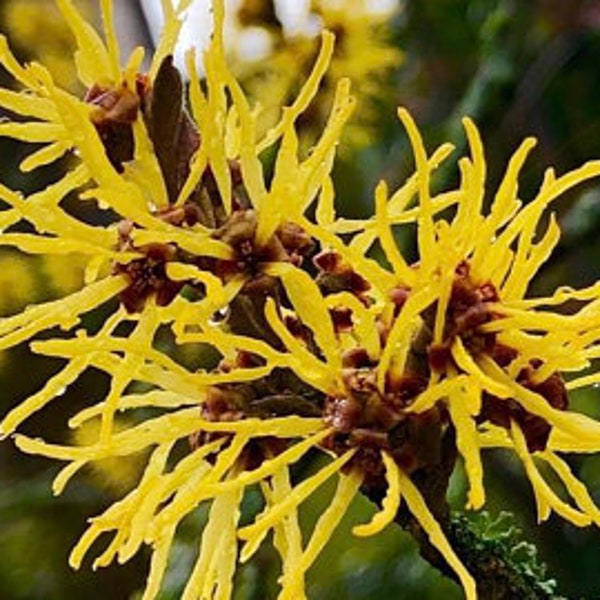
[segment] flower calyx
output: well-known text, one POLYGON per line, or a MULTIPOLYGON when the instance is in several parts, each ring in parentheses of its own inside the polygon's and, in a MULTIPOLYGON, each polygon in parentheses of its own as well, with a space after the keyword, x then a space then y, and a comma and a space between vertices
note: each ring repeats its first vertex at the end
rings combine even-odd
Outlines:
POLYGON ((447 418, 443 408, 436 407, 419 414, 408 413, 405 409, 427 386, 427 379, 421 375, 409 373, 393 382, 388 382, 383 393, 376 388, 376 365, 370 362, 366 353, 355 350, 344 355, 344 374, 345 394, 326 398, 323 421, 335 431, 323 442, 324 447, 340 455, 352 448, 358 449, 350 464, 349 469, 358 468, 364 477, 365 485, 375 488, 385 486, 385 470, 381 458, 381 451, 385 450, 391 454, 398 465, 408 474, 425 467, 437 465, 441 461, 440 450, 443 433, 447 426, 447 418))
POLYGON ((148 78, 142 75, 137 75, 135 82, 135 87, 133 91, 125 80, 115 87, 107 87, 96 84, 89 88, 83 100, 94 107, 90 115, 91 120, 97 131, 104 146, 108 159, 116 170, 121 174, 124 170, 124 163, 132 160, 134 155, 134 141, 132 127, 137 118, 141 108, 147 98, 151 88, 148 78))
POLYGON ((330 250, 325 250, 317 254, 313 259, 313 263, 319 270, 316 281, 324 295, 332 294, 344 291, 350 292, 356 296, 366 305, 370 305, 370 299, 365 295, 371 288, 371 284, 352 268, 352 266, 344 262, 342 256, 337 252, 330 250))
MULTIPOLYGON (((494 285, 488 281, 482 284, 477 283, 472 279, 468 262, 464 261, 457 266, 446 314, 443 336, 443 341, 439 344, 431 344, 428 349, 429 364, 432 370, 438 372, 443 372, 451 361, 451 354, 450 349, 456 338, 460 338, 467 350, 474 355, 493 352, 496 342, 496 334, 483 332, 479 330, 481 326, 499 317, 495 304, 499 301, 498 293, 494 285)), ((431 310, 426 317, 430 317, 435 313, 431 310)))
POLYGON ((227 260, 215 260, 209 267, 215 274, 224 280, 228 280, 232 277, 241 274, 245 275, 248 280, 247 286, 254 286, 261 280, 269 276, 263 275, 262 266, 268 263, 290 263, 296 266, 300 266, 306 256, 312 252, 314 245, 312 238, 299 226, 291 222, 286 222, 279 226, 275 232, 266 243, 259 245, 256 241, 256 236, 258 221, 256 212, 252 209, 240 209, 233 212, 222 227, 215 232, 213 237, 229 245, 232 249, 232 258, 227 260))

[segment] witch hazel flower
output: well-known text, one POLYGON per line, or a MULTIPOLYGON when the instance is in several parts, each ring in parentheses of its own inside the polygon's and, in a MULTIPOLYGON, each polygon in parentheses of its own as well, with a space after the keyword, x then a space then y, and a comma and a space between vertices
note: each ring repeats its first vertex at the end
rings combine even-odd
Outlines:
POLYGON ((206 503, 211 505, 182 598, 230 598, 237 565, 250 559, 272 532, 272 543, 281 557, 280 598, 306 598, 305 576, 360 491, 380 504, 371 521, 354 526, 356 537, 374 535, 395 521, 405 525, 444 558, 469 600, 477 598, 478 581, 448 534, 447 481, 462 456, 468 480, 467 508, 478 509, 485 504, 483 449, 510 448, 518 456, 533 487, 540 521, 554 511, 579 527, 599 522, 600 511, 561 455, 599 451, 600 423, 569 408, 568 390, 596 383, 600 375, 586 371, 598 354, 600 327, 599 285, 580 290, 562 288, 547 298, 527 298, 527 287, 559 241, 560 230, 548 207, 566 191, 600 174, 600 160, 560 176, 548 169, 536 197, 525 204, 518 197, 518 174, 535 141, 527 139, 511 158, 500 186, 486 208, 486 166, 480 134, 470 120, 463 121, 471 153, 459 160, 460 180, 456 188, 433 194, 430 185, 436 169, 453 151, 449 143, 428 154, 415 123, 404 108, 398 113, 412 143, 416 172, 395 192, 382 183, 376 188, 374 217, 360 220, 337 218, 331 174, 336 148, 354 106, 347 79, 340 80, 325 128, 309 153, 303 152, 297 124, 316 96, 332 56, 334 36, 324 32, 316 61, 296 99, 282 110, 279 122, 263 136, 257 134, 260 114, 228 68, 224 53, 222 1, 213 2, 213 35, 204 55, 205 82, 199 81, 194 51, 187 53, 187 86, 170 58, 189 1, 163 3, 166 26, 148 73, 140 73, 143 52, 138 49, 121 69, 110 0, 101 1, 105 32, 98 35, 68 0, 56 2, 78 41, 77 70, 87 90, 81 99, 59 88, 41 64, 20 65, 1 38, 0 60, 22 91, 0 90, 0 104, 21 118, 0 123, 0 134, 42 145, 20 165, 25 172, 68 156, 69 168, 56 183, 28 196, 1 186, 0 243, 27 253, 87 258, 85 285, 76 292, 0 320, 0 350, 28 341, 33 351, 63 360, 63 368, 4 417, 0 428, 21 450, 67 463, 53 484, 57 494, 84 465, 147 452, 146 465, 135 488, 91 521, 69 559, 76 569, 100 536, 109 535, 108 546, 93 560, 96 567, 127 561, 147 545, 153 552, 144 600, 155 598, 160 592, 180 523, 206 503), (111 378, 107 396, 71 417, 74 430, 96 424, 97 440, 81 435, 73 446, 15 434, 23 421, 55 399, 90 367, 111 378), (303 503, 330 478, 337 481, 336 491, 311 532, 298 524, 303 503), (180 349, 202 343, 220 357, 218 364, 193 369, 178 359, 180 349), (394 236, 405 225, 416 230, 417 260, 407 261, 394 236), (243 498, 257 487, 262 495, 262 512, 242 522, 243 498), (316 453, 326 458, 311 475, 297 481, 290 470, 316 453), (571 503, 556 495, 537 463, 547 463, 571 495, 571 503), (102 306, 104 316, 99 328, 85 327, 82 317, 102 306), (93 202, 94 219, 77 210, 93 202), (274 162, 270 171, 263 164, 266 151, 274 162), (125 425, 114 422, 120 412, 128 415, 125 425), (557 313, 555 307, 569 303, 575 308, 557 313))

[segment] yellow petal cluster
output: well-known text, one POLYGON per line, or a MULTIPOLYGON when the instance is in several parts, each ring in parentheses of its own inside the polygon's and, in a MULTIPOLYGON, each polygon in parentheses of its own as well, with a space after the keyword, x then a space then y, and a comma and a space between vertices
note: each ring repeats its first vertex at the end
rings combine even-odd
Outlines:
MULTIPOLYGON (((378 534, 405 509, 455 573, 468 600, 477 599, 476 583, 451 545, 425 491, 412 475, 435 464, 428 444, 453 432, 468 475, 467 507, 479 509, 485 501, 483 449, 512 448, 532 485, 540 522, 554 511, 577 526, 600 524, 600 510, 561 454, 600 451, 600 422, 567 409, 566 391, 599 381, 599 373, 579 375, 600 353, 600 288, 560 289, 548 298, 527 298, 527 287, 559 241, 559 226, 548 210, 553 201, 578 184, 600 175, 600 160, 560 176, 549 168, 535 197, 525 204, 519 197, 518 175, 535 142, 528 138, 515 153, 491 202, 486 206, 486 164, 482 141, 473 122, 463 120, 470 153, 459 159, 460 180, 456 188, 433 193, 432 178, 454 149, 447 143, 429 153, 409 112, 398 109, 414 153, 415 172, 397 191, 377 185, 373 218, 357 220, 337 218, 331 172, 339 139, 355 105, 347 78, 340 80, 324 127, 309 153, 302 151, 297 124, 317 96, 334 54, 334 36, 326 31, 307 81, 273 127, 264 135, 258 130, 258 113, 226 63, 223 38, 224 2, 215 0, 213 36, 204 56, 205 82, 200 82, 192 51, 187 55, 190 120, 200 133, 183 169, 185 176, 172 197, 151 128, 139 108, 129 123, 133 150, 121 166, 111 159, 92 104, 63 90, 41 63, 20 64, 0 36, 0 63, 14 79, 18 90, 0 89, 0 105, 21 118, 0 123, 0 134, 40 146, 20 166, 26 172, 70 154, 74 166, 55 183, 27 196, 0 185, 0 245, 85 266, 85 281, 74 292, 0 319, 0 351, 28 341, 32 350, 62 363, 41 389, 10 410, 0 423, 0 436, 11 436, 20 450, 66 463, 53 484, 57 495, 84 466, 134 454, 148 457, 137 486, 91 522, 70 556, 76 569, 101 535, 109 539, 93 566, 127 561, 145 545, 153 552, 144 600, 158 597, 180 522, 206 502, 211 508, 182 598, 230 598, 236 566, 250 559, 272 531, 273 545, 281 557, 280 599, 306 598, 304 579, 359 490, 377 486, 384 500, 370 521, 352 529, 357 538, 378 534), (107 396, 70 417, 69 427, 83 432, 72 446, 15 434, 24 420, 45 407, 91 367, 109 375, 107 396), (299 529, 301 505, 332 477, 337 480, 336 492, 310 533, 299 529), (191 368, 178 358, 182 348, 206 344, 222 358, 219 368, 191 368), (311 476, 293 482, 289 470, 316 449, 328 457, 311 476), (307 235, 318 247, 314 275, 286 238, 307 235), (404 225, 416 226, 417 261, 410 263, 400 252, 395 235, 404 225), (261 489, 263 511, 242 526, 242 501, 251 487, 261 489), (278 396, 240 401, 283 373, 289 378, 278 396), (186 209, 215 200, 214 223, 184 220, 186 209), (569 492, 571 504, 557 495, 537 465, 546 463, 569 492), (236 329, 227 316, 252 302, 248 329, 236 329), (86 328, 81 318, 102 306, 105 317, 99 329, 86 328), (554 308, 576 299, 577 309, 559 314, 554 308), (267 149, 275 157, 271 174, 262 159, 267 149), (78 216, 92 204, 97 221, 78 216), (35 339, 38 334, 59 327, 62 334, 35 339), (266 410, 264 401, 282 405, 266 410)), ((190 0, 162 1, 166 25, 148 74, 139 74, 144 51, 136 50, 121 68, 111 0, 102 0, 103 35, 86 22, 71 0, 56 2, 77 43, 76 63, 79 80, 90 90, 126 90, 142 102, 167 64, 190 0)))

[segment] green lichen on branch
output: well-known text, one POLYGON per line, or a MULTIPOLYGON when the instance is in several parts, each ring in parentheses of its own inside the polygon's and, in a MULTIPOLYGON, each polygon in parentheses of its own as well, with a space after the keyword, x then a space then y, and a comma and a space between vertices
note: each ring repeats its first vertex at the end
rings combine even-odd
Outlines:
POLYGON ((546 564, 540 561, 536 547, 529 542, 522 540, 520 530, 514 526, 514 518, 510 513, 504 512, 495 518, 485 511, 475 516, 469 517, 461 513, 453 513, 447 525, 446 534, 457 552, 477 582, 479 597, 491 600, 513 600, 517 598, 521 600, 565 600, 556 591, 557 584, 555 580, 548 577, 546 564))

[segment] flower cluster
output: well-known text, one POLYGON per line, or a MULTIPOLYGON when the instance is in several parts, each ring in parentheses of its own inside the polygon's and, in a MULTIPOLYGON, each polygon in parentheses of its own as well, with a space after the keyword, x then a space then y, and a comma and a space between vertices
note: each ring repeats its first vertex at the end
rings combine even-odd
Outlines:
MULTIPOLYGON (((15 0, 17 1, 3 3, 0 17, 5 29, 11 32, 11 41, 19 48, 28 50, 34 59, 43 59, 45 65, 52 74, 58 84, 69 89, 73 88, 76 82, 76 71, 71 57, 74 50, 74 43, 68 27, 53 2, 46 0, 15 0)), ((86 17, 91 16, 91 4, 86 1, 82 8, 86 17)))
POLYGON ((358 107, 352 121, 345 128, 342 150, 368 145, 373 136, 373 125, 380 117, 378 110, 384 98, 391 95, 393 84, 392 71, 403 61, 403 54, 391 44, 390 20, 399 12, 399 2, 392 2, 387 6, 376 6, 366 0, 312 0, 298 23, 288 23, 280 18, 279 3, 275 0, 258 1, 246 0, 238 4, 235 16, 237 40, 259 39, 265 47, 263 55, 249 57, 242 40, 232 51, 232 68, 251 98, 259 103, 263 108, 259 126, 270 125, 279 113, 281 107, 291 101, 302 85, 302 79, 297 75, 307 72, 318 53, 318 31, 325 29, 336 34, 336 44, 318 94, 298 123, 299 132, 307 144, 314 142, 327 118, 338 80, 344 77, 351 80, 358 107))
POLYGON ((512 157, 499 187, 486 209, 486 166, 481 139, 473 122, 463 120, 470 153, 459 160, 460 180, 456 188, 433 194, 429 181, 454 149, 446 143, 429 154, 409 113, 397 111, 412 144, 416 173, 391 194, 383 181, 376 189, 374 217, 360 220, 337 219, 331 173, 337 143, 354 107, 348 80, 340 79, 325 127, 309 153, 300 150, 298 126, 317 93, 334 51, 334 35, 324 32, 314 66, 299 94, 264 137, 257 134, 257 114, 224 60, 223 1, 215 0, 213 37, 204 57, 205 83, 199 81, 193 51, 187 55, 188 92, 170 57, 189 0, 163 3, 166 26, 148 73, 140 73, 144 51, 137 49, 122 69, 109 0, 102 0, 103 38, 80 16, 71 0, 56 0, 77 41, 76 69, 88 93, 80 99, 59 88, 41 63, 20 64, 0 37, 0 61, 22 90, 1 90, 0 104, 21 118, 0 123, 0 134, 39 146, 20 166, 27 172, 71 154, 74 166, 59 181, 27 197, 1 186, 0 244, 33 254, 86 257, 85 285, 76 292, 0 320, 0 350, 31 340, 32 351, 63 360, 63 367, 37 392, 12 409, 0 424, 1 436, 12 436, 23 421, 55 399, 88 368, 107 372, 111 386, 105 398, 70 418, 74 429, 94 422, 98 437, 72 447, 14 434, 15 443, 22 451, 66 462, 53 485, 57 494, 84 465, 149 450, 146 466, 136 487, 91 522, 69 559, 76 568, 102 533, 113 537, 93 565, 127 561, 145 545, 153 548, 145 600, 158 595, 179 523, 203 503, 210 503, 209 518, 182 598, 229 598, 236 565, 251 558, 270 532, 282 560, 281 598, 304 598, 304 577, 360 489, 383 499, 371 522, 354 526, 356 536, 374 535, 393 521, 402 507, 419 525, 455 573, 469 600, 477 598, 476 583, 445 536, 439 502, 448 480, 429 485, 427 479, 452 470, 459 454, 464 461, 469 486, 467 506, 477 510, 484 505, 482 450, 510 447, 520 459, 534 491, 540 521, 554 511, 576 525, 600 524, 600 512, 561 454, 600 450, 600 422, 568 409, 568 391, 600 380, 598 373, 562 377, 586 369, 600 351, 600 285, 580 290, 561 288, 546 298, 526 299, 527 286, 557 244, 560 230, 548 206, 565 191, 600 174, 600 160, 560 176, 548 169, 536 197, 524 205, 518 194, 518 174, 535 142, 528 138, 512 157), (299 506, 330 478, 338 479, 335 494, 310 534, 300 531, 299 506), (192 369, 177 359, 178 349, 204 343, 222 357, 216 368, 192 369), (265 507, 248 525, 240 526, 241 503, 247 490, 259 483, 265 507), (293 481, 289 469, 314 449, 329 457, 316 472, 299 482, 293 481), (417 260, 408 262, 397 246, 396 233, 402 227, 416 229, 417 260), (567 503, 552 488, 536 464, 547 463, 573 498, 567 503), (84 328, 81 317, 101 306, 107 316, 99 329, 84 328), (77 207, 96 203, 97 222, 84 219, 77 207), (260 156, 269 149, 276 157, 271 173, 264 167, 260 156), (128 412, 127 426, 116 425, 116 414, 128 412))

